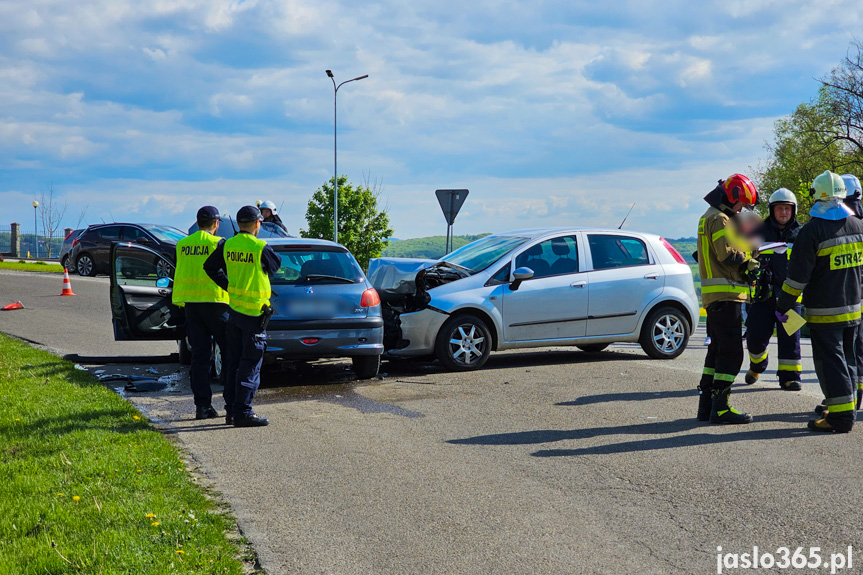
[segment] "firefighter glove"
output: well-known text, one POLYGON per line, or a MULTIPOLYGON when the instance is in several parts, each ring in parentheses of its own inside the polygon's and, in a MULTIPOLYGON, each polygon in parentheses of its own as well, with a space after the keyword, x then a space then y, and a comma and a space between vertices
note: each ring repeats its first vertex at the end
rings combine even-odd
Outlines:
POLYGON ((787 322, 789 318, 788 315, 784 314, 777 310, 775 313, 777 320, 784 324, 785 323, 787 322))
POLYGON ((759 268, 760 264, 758 260, 756 259, 750 259, 750 260, 746 262, 746 269, 749 271, 753 271, 759 268))

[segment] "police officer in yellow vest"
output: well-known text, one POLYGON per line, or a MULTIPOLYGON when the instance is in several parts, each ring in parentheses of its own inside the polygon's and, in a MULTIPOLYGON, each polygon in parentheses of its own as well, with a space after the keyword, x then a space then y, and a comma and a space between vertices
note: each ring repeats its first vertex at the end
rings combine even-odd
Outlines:
POLYGON ((260 369, 266 345, 265 317, 269 309, 271 292, 269 277, 281 267, 281 257, 265 242, 257 238, 263 218, 259 209, 253 206, 244 206, 237 213, 237 220, 240 230, 235 236, 221 243, 203 265, 208 276, 229 294, 230 315, 227 331, 228 360, 226 366, 225 400, 228 411, 226 423, 239 427, 266 426, 269 420, 255 415, 251 405, 260 382, 260 369))
POLYGON ((176 250, 177 265, 175 270, 172 300, 176 306, 185 308, 185 325, 192 356, 190 373, 191 387, 195 401, 197 419, 206 419, 218 417, 218 413, 212 406, 212 393, 209 374, 211 341, 215 341, 221 350, 225 351, 225 329, 228 319, 228 293, 210 280, 203 268, 204 262, 217 248, 220 238, 215 235, 219 227, 220 219, 219 211, 214 206, 204 206, 198 210, 196 219, 199 230, 179 241, 176 250))

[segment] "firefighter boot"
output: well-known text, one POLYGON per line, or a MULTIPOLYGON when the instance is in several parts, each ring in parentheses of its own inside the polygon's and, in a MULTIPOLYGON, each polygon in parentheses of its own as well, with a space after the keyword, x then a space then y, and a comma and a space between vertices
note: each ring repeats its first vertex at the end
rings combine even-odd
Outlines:
POLYGON ((712 408, 712 399, 711 388, 705 384, 701 384, 697 388, 699 392, 699 399, 697 415, 697 421, 709 421, 712 408))
POLYGON ((758 379, 760 374, 756 372, 751 369, 749 369, 745 375, 744 381, 747 385, 751 385, 755 383, 758 379))
POLYGON ((714 423, 739 424, 746 424, 751 423, 753 419, 751 415, 746 413, 742 413, 736 410, 729 405, 729 398, 731 387, 730 385, 722 388, 714 388, 712 391, 712 407, 709 422, 714 423))
POLYGON ((858 383, 858 387, 856 393, 856 410, 861 410, 861 402, 863 402, 863 388, 863 384, 858 383))
POLYGON ((853 419, 847 417, 843 418, 832 417, 829 415, 821 419, 815 420, 810 420, 808 423, 808 428, 813 431, 831 433, 848 433, 853 427, 853 419))

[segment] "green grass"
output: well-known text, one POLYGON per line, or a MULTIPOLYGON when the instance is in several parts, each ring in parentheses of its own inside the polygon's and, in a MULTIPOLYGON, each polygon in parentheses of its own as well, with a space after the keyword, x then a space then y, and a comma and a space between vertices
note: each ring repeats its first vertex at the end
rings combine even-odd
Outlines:
POLYGON ((63 268, 58 264, 44 262, 32 263, 20 263, 16 261, 7 260, 0 263, 0 270, 7 270, 30 271, 40 272, 63 273, 63 268))
POLYGON ((182 456, 134 407, 70 363, 0 333, 0 467, 0 574, 15 574, 242 574, 239 545, 228 538, 236 524, 193 481, 182 456))

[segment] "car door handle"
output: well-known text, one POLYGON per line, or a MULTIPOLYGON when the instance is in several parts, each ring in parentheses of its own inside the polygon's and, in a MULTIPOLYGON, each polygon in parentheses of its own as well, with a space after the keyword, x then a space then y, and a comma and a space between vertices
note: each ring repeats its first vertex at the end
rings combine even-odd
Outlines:
POLYGON ((571 287, 576 288, 582 288, 586 286, 587 282, 585 281, 578 281, 570 284, 571 287))
POLYGON ((658 273, 649 273, 644 275, 644 279, 654 279, 652 280, 658 279, 658 273))
POLYGON ((160 296, 166 296, 168 295, 168 291, 164 289, 160 289, 159 288, 158 293, 160 296))

